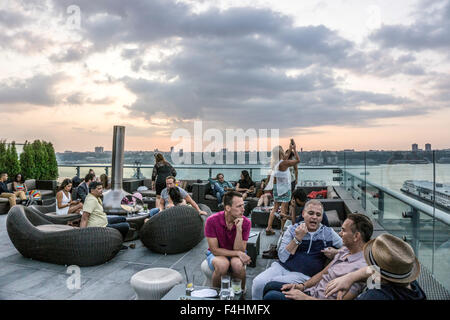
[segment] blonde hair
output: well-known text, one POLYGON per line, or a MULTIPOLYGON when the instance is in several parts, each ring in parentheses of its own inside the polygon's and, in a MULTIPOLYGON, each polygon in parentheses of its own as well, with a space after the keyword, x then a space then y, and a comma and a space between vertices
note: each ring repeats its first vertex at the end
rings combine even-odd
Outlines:
POLYGON ((282 147, 281 146, 277 146, 273 148, 271 155, 271 160, 270 164, 272 170, 275 166, 279 161, 284 159, 284 152, 282 147))

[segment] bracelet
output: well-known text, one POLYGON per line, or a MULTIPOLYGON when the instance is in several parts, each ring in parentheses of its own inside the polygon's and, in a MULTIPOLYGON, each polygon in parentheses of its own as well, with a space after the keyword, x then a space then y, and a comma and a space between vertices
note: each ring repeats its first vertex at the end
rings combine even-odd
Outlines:
POLYGON ((298 241, 300 240, 297 240, 295 236, 294 237, 293 239, 296 244, 296 245, 300 245, 302 242, 302 240, 298 241))

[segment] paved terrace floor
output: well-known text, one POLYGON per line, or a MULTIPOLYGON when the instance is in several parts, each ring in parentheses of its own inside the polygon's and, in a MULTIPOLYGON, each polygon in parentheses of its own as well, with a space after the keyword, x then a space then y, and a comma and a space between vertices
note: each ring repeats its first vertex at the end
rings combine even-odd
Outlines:
MULTIPOLYGON (((131 241, 124 244, 136 243, 136 249, 121 250, 111 261, 102 265, 81 268, 81 288, 70 290, 66 284, 70 276, 67 272, 67 267, 33 260, 25 258, 17 251, 11 242, 6 230, 6 221, 7 215, 0 215, 0 300, 7 300, 130 300, 135 299, 135 293, 130 284, 131 277, 136 273, 144 269, 158 267, 171 268, 178 271, 184 275, 183 267, 185 266, 189 275, 195 274, 195 285, 202 285, 205 278, 201 270, 200 266, 205 257, 205 252, 208 246, 205 238, 199 244, 188 252, 172 255, 165 255, 154 253, 145 247, 140 240, 131 241)), ((277 234, 269 237, 262 232, 260 242, 260 251, 255 268, 247 268, 247 288, 246 299, 251 299, 251 288, 253 278, 267 268, 274 261, 261 258, 262 252, 268 248, 270 243, 275 243, 280 235, 278 230, 277 234)), ((260 232, 262 228, 252 228, 253 232, 260 232)))

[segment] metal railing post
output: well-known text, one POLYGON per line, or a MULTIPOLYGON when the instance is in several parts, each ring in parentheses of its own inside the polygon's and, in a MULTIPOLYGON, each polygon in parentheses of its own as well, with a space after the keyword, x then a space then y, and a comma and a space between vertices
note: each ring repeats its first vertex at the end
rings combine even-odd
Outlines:
POLYGON ((378 195, 379 195, 378 202, 378 221, 381 225, 383 224, 384 212, 384 198, 385 196, 383 191, 379 190, 378 195))
POLYGON ((106 166, 105 169, 105 173, 107 177, 109 174, 109 167, 106 166))
POLYGON ((411 219, 412 231, 412 244, 411 244, 417 257, 419 256, 419 240, 420 216, 420 212, 415 208, 411 207, 411 211, 412 215, 411 219))
POLYGON ((209 171, 209 178, 212 178, 212 169, 210 166, 209 171))
POLYGON ((76 172, 76 174, 79 179, 80 177, 80 166, 77 166, 76 169, 77 174, 76 172))

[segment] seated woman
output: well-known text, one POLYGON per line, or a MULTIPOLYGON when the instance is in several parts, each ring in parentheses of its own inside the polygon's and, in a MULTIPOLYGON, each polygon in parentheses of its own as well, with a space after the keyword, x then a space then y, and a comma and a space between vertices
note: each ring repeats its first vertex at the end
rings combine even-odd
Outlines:
MULTIPOLYGON (((182 205, 187 205, 186 200, 181 197, 181 194, 178 188, 169 188, 168 190, 169 198, 168 205, 167 203, 166 209, 172 207, 182 205)), ((155 215, 160 212, 159 208, 154 208, 150 210, 150 217, 154 216, 155 215)), ((145 223, 147 220, 149 219, 145 219, 145 223)))
MULTIPOLYGON (((26 195, 28 191, 26 186, 24 182, 23 176, 19 173, 15 176, 13 183, 13 190, 14 192, 19 191, 23 191, 26 195)), ((28 200, 28 197, 27 198, 28 200)))
POLYGON ((79 200, 73 201, 71 195, 72 183, 71 179, 65 179, 62 183, 56 195, 56 215, 62 215, 74 213, 80 213, 83 207, 83 205, 79 200))
POLYGON ((264 190, 267 185, 268 180, 267 178, 261 180, 261 185, 256 195, 259 199, 257 205, 258 206, 262 206, 264 205, 265 207, 269 206, 271 199, 273 198, 271 190, 265 191, 267 190, 264 190))
POLYGON ((236 185, 236 186, 235 190, 239 192, 243 195, 243 200, 244 200, 250 195, 254 192, 255 187, 255 183, 252 180, 247 170, 243 170, 241 173, 241 178, 236 185))

